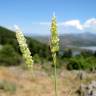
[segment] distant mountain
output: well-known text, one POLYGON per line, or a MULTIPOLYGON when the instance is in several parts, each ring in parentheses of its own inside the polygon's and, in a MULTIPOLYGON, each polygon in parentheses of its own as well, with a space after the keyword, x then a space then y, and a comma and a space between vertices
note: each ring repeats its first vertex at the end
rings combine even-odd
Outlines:
MULTIPOLYGON (((96 46, 96 34, 95 33, 87 32, 83 32, 85 33, 81 33, 75 34, 76 33, 72 34, 63 34, 59 36, 60 40, 60 44, 61 48, 62 48, 70 46, 96 46)), ((42 36, 36 36, 38 37, 35 36, 34 38, 39 41, 45 43, 49 44, 48 43, 49 39, 49 36, 44 36, 46 37, 42 36)))

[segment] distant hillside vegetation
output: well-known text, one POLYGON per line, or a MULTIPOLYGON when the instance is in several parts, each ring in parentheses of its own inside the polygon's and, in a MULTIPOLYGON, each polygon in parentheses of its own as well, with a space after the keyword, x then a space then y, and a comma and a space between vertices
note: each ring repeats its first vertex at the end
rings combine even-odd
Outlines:
MULTIPOLYGON (((8 29, 1 26, 0 27, 0 45, 4 45, 9 44, 13 46, 13 48, 17 51, 15 52, 19 52, 20 54, 20 52, 17 40, 16 41, 16 36, 15 32, 12 31, 8 29)), ((37 54, 42 57, 46 57, 49 56, 49 52, 50 54, 49 50, 48 45, 42 43, 33 39, 34 38, 28 37, 26 35, 27 43, 32 54, 33 55, 37 54)))
MULTIPOLYGON (((59 36, 60 40, 60 44, 61 48, 63 48, 69 46, 81 46, 79 47, 84 46, 96 46, 96 36, 95 32, 94 34, 90 32, 86 32, 82 33, 78 33, 74 34, 76 33, 72 34, 63 34, 59 36)), ((33 38, 43 43, 47 43, 48 45, 49 37, 47 36, 43 37, 45 36, 37 36, 39 37, 35 37, 33 38)))

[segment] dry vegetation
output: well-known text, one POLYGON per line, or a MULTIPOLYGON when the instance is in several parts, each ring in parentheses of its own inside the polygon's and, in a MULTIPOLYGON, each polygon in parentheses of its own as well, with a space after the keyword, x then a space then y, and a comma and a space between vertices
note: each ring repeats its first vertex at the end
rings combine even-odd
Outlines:
MULTIPOLYGON (((36 65, 34 67, 34 74, 32 77, 32 73, 29 71, 22 69, 20 68, 22 67, 0 67, 0 83, 1 81, 12 82, 6 85, 10 86, 7 89, 5 84, 5 89, 1 87, 1 83, 0 86, 0 96, 54 96, 54 83, 53 74, 49 75, 40 67, 42 66, 36 65), (10 90, 11 83, 15 85, 16 89, 15 91, 11 88, 10 90), (8 90, 5 90, 6 89, 8 90)), ((76 90, 78 89, 80 84, 80 79, 79 81, 77 74, 79 73, 76 71, 68 71, 64 69, 61 69, 63 70, 59 73, 58 78, 58 96, 78 96, 78 94, 76 94, 76 90)), ((90 82, 91 79, 95 79, 96 75, 89 73, 91 74, 87 74, 87 79, 82 82, 86 82, 84 81, 89 82, 90 82)))

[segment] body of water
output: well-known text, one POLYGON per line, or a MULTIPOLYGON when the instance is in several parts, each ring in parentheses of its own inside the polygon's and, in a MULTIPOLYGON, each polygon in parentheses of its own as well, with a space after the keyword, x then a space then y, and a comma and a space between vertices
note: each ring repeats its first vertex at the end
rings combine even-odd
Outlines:
POLYGON ((73 56, 78 55, 80 54, 82 50, 88 50, 94 52, 96 51, 96 46, 89 46, 85 47, 79 47, 75 49, 77 50, 72 50, 72 52, 73 56))
POLYGON ((80 47, 80 49, 83 49, 87 50, 96 51, 96 46, 88 46, 86 47, 80 47))

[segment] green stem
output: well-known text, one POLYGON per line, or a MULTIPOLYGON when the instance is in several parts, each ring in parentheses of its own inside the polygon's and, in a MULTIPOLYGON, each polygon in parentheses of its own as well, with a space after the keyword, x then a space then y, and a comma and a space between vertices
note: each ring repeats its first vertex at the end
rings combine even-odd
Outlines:
POLYGON ((56 53, 54 53, 52 54, 53 58, 54 68, 54 82, 55 92, 55 96, 59 96, 57 94, 57 74, 56 61, 56 53))

